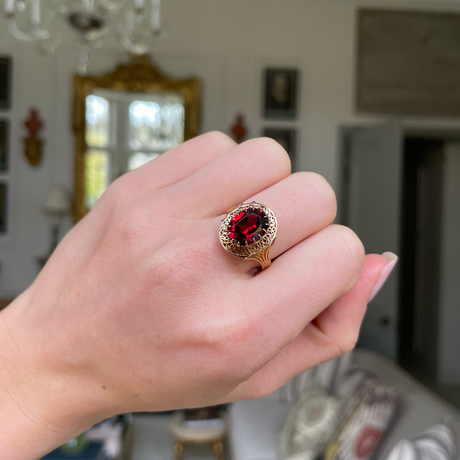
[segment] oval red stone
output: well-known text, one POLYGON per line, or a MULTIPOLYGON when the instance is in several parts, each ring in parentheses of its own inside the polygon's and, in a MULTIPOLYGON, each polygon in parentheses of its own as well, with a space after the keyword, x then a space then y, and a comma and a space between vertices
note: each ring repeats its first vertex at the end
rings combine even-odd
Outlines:
POLYGON ((265 212, 257 208, 250 208, 237 214, 233 217, 227 230, 229 237, 241 246, 253 244, 258 241, 265 233, 269 225, 269 221, 265 212))

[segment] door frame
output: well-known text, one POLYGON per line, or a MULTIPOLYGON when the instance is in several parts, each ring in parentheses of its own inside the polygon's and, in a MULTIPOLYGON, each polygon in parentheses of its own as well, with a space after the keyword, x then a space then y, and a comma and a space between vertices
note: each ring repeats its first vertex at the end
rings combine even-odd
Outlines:
MULTIPOLYGON (((349 225, 349 211, 348 206, 350 191, 350 167, 351 139, 352 135, 364 130, 390 123, 390 120, 383 120, 379 123, 342 124, 338 130, 338 155, 337 188, 338 192, 337 201, 337 216, 336 221, 340 224, 349 225)), ((460 142, 460 128, 445 128, 437 126, 426 127, 408 126, 401 122, 403 144, 406 138, 418 138, 442 140, 444 142, 455 141, 460 142)), ((397 314, 398 318, 396 359, 399 364, 404 364, 400 361, 406 352, 401 348, 405 346, 407 341, 401 339, 402 334, 401 326, 407 323, 401 320, 401 303, 405 297, 403 281, 404 273, 403 260, 400 260, 401 268, 398 272, 399 279, 398 308, 397 314)), ((401 215, 400 226, 400 241, 402 242, 404 231, 403 225, 404 220, 401 215)), ((405 197, 401 196, 401 209, 403 209, 405 197)), ((404 193, 404 182, 401 186, 402 193, 404 193)), ((404 170, 401 178, 404 180, 404 170)), ((402 153, 404 162, 404 150, 402 153)))

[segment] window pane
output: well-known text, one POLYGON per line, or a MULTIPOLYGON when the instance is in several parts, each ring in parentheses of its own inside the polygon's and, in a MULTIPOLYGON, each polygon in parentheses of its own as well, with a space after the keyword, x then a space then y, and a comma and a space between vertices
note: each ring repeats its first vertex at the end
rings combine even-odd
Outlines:
POLYGON ((145 164, 151 160, 161 155, 158 153, 153 153, 135 152, 130 155, 128 162, 128 170, 130 171, 144 165, 145 164))
POLYGON ((107 146, 109 137, 109 104, 106 99, 98 96, 90 95, 86 97, 86 142, 89 147, 103 147, 107 146))
POLYGON ((129 117, 130 121, 129 136, 129 148, 134 149, 147 149, 162 153, 170 149, 183 142, 184 138, 184 113, 183 100, 181 96, 176 94, 159 94, 154 101, 135 101, 130 104, 129 117))
POLYGON ((85 166, 85 203, 87 208, 91 209, 106 189, 108 187, 110 174, 109 168, 110 166, 109 159, 109 155, 107 151, 92 149, 86 151, 85 166))

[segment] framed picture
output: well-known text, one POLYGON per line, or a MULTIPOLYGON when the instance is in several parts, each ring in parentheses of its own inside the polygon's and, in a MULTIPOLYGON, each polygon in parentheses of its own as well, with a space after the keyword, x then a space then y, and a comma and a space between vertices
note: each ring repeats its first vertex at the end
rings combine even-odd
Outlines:
POLYGON ((7 203, 8 187, 6 183, 4 182, 0 182, 0 234, 3 234, 7 232, 7 203))
POLYGON ((296 160, 297 162, 296 148, 297 134, 296 130, 292 129, 272 128, 265 128, 263 132, 263 136, 271 138, 278 142, 287 152, 291 160, 292 168, 294 173, 297 169, 296 160))
POLYGON ((7 56, 0 56, 0 109, 10 109, 11 105, 11 92, 12 70, 12 61, 11 57, 7 56))
POLYGON ((298 75, 299 73, 296 69, 276 68, 270 68, 265 70, 264 110, 263 114, 266 119, 276 119, 291 120, 296 118, 297 112, 298 75))
POLYGON ((0 172, 4 172, 8 170, 9 164, 8 160, 9 156, 9 120, 0 120, 0 172))
POLYGON ((357 24, 358 28, 357 51, 356 92, 356 108, 358 112, 386 114, 425 116, 460 116, 460 14, 435 12, 390 10, 386 9, 362 9, 358 11, 357 24))

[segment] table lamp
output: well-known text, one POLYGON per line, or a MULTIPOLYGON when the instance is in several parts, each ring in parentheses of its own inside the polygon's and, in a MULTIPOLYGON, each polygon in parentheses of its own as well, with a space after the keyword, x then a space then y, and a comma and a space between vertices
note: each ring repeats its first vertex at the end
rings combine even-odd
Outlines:
POLYGON ((43 258, 40 258, 39 261, 43 266, 46 262, 58 245, 60 229, 63 217, 71 211, 71 203, 70 194, 67 188, 62 185, 53 185, 53 186, 46 199, 42 207, 43 212, 48 215, 52 223, 51 228, 51 243, 48 255, 43 258))

